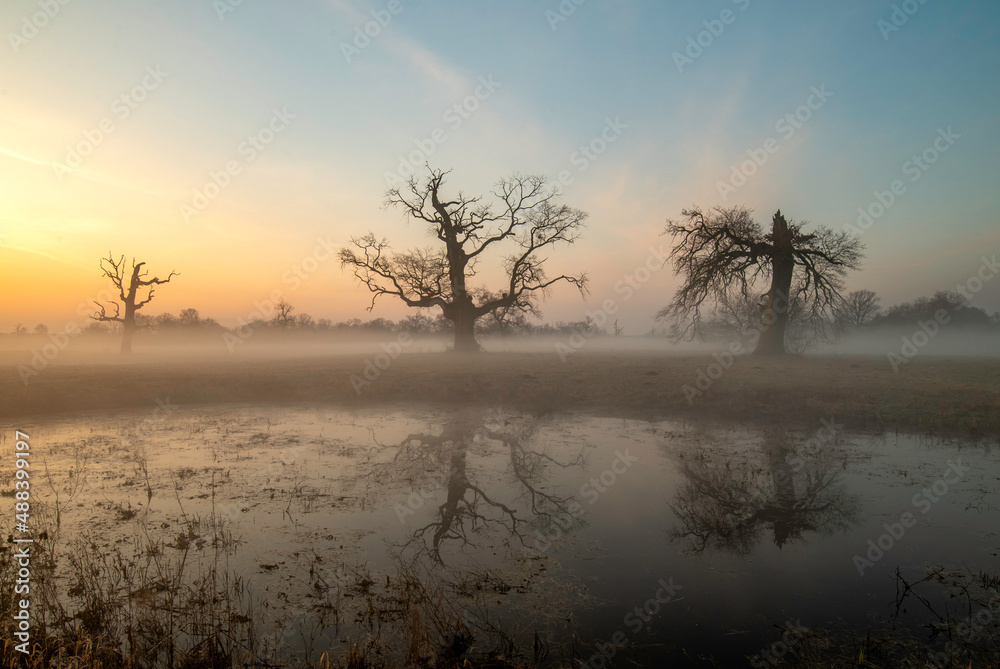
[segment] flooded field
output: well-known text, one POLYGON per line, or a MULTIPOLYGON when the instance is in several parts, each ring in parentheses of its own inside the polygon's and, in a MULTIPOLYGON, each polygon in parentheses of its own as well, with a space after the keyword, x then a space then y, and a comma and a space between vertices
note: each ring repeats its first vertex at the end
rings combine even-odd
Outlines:
MULTIPOLYGON (((966 640, 972 646, 997 635, 998 601, 965 585, 962 599, 954 589, 1000 567, 1000 451, 995 442, 849 433, 831 419, 808 431, 603 418, 582 414, 533 415, 499 408, 391 408, 355 410, 255 406, 175 407, 166 402, 154 413, 69 415, 23 424, 31 439, 32 523, 38 553, 48 556, 50 608, 88 629, 117 636, 134 649, 170 633, 181 651, 267 658, 276 663, 350 654, 415 661, 446 650, 458 657, 512 649, 539 665, 596 667, 676 661, 681 666, 768 666, 800 654, 846 647, 880 653, 872 637, 941 650, 950 637, 931 633, 962 618, 983 621, 966 640)), ((13 472, 4 470, 0 492, 14 496, 13 472)), ((1 446, 7 462, 15 447, 9 438, 1 446)))

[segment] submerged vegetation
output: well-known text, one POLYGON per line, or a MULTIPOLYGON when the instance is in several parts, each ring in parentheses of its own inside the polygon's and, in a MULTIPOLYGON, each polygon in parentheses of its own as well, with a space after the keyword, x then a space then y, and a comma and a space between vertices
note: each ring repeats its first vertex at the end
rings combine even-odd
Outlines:
MULTIPOLYGON (((208 668, 593 667, 601 644, 577 634, 582 617, 598 603, 555 557, 591 522, 589 499, 603 496, 610 470, 635 487, 639 470, 608 469, 585 488, 576 488, 628 444, 606 446, 555 439, 542 415, 468 407, 429 419, 393 414, 385 425, 354 419, 338 423, 301 409, 285 415, 232 410, 166 419, 152 432, 137 424, 91 425, 89 432, 51 441, 47 450, 56 459, 37 471, 32 564, 32 655, 24 659, 6 625, 0 639, 0 667, 208 668), (362 550, 348 520, 354 514, 379 514, 381 508, 399 534, 385 537, 386 559, 362 550)), ((741 448, 696 425, 686 429, 635 421, 636 435, 662 445, 672 442, 680 484, 672 484, 670 544, 679 552, 749 555, 763 543, 790 549, 845 530, 860 521, 859 499, 844 483, 843 473, 865 461, 865 452, 841 442, 840 432, 821 434, 822 450, 811 449, 805 435, 779 430, 761 430, 741 448)), ((1000 578, 987 572, 932 566, 922 572, 896 570, 896 597, 876 603, 866 624, 811 626, 778 619, 756 654, 744 657, 750 666, 827 667, 989 667, 1000 652, 1000 578)), ((12 619, 16 570, 9 541, 0 548, 0 618, 12 619)), ((700 666, 732 666, 703 649, 683 657, 700 666)), ((610 420, 601 440, 633 429, 610 420)), ((984 514, 992 508, 987 487, 973 507, 984 514)), ((0 474, 0 489, 7 498, 14 477, 0 474)), ((603 551, 588 548, 584 559, 602 559, 603 551)))
MULTIPOLYGON (((169 546, 145 533, 129 547, 105 548, 83 542, 61 551, 54 540, 40 546, 46 562, 35 576, 39 591, 33 597, 37 622, 30 658, 15 651, 16 643, 6 631, 0 639, 0 667, 119 669, 166 667, 182 669, 228 669, 432 667, 438 669, 477 668, 580 667, 590 656, 574 643, 556 644, 528 624, 507 627, 491 614, 487 600, 501 600, 513 587, 488 570, 451 584, 398 563, 395 573, 378 578, 360 567, 344 573, 344 580, 328 582, 317 572, 316 588, 323 591, 308 614, 268 624, 245 581, 224 568, 226 549, 216 538, 195 549, 194 542, 205 539, 203 524, 193 520, 184 546, 169 546), (360 630, 329 647, 316 645, 309 632, 325 625, 360 630), (57 595, 56 560, 69 563, 71 584, 64 595, 57 595)), ((775 641, 747 659, 751 666, 820 668, 928 666, 938 668, 997 667, 1000 656, 1000 577, 935 567, 913 584, 900 577, 891 619, 866 630, 788 628, 776 622, 775 641), (928 610, 934 617, 919 635, 899 626, 909 608, 928 610)), ((0 562, 0 615, 10 620, 14 575, 13 560, 0 562)), ((727 666, 702 655, 701 666, 727 666)))

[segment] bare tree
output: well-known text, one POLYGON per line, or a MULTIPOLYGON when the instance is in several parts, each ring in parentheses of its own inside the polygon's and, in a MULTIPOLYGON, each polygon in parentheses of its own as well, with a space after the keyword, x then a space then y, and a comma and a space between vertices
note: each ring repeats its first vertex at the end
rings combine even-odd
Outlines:
POLYGON ((273 323, 282 327, 290 327, 295 323, 296 318, 293 314, 296 308, 283 297, 275 305, 277 312, 272 320, 273 323))
POLYGON ((818 320, 829 315, 840 300, 846 270, 859 268, 863 248, 857 238, 846 232, 837 233, 823 227, 810 234, 802 233, 804 223, 790 224, 779 210, 772 218, 772 231, 768 233, 752 218, 750 210, 737 206, 729 208, 718 207, 706 213, 696 208, 682 211, 683 222, 668 221, 666 232, 677 240, 671 254, 676 273, 684 278, 671 303, 657 314, 657 318, 676 320, 678 336, 690 338, 699 333, 702 325, 701 310, 706 301, 717 304, 736 297, 746 299, 759 295, 760 337, 755 354, 785 354, 785 337, 791 304, 801 303, 807 319, 818 320), (768 291, 762 293, 762 283, 770 280, 768 291))
POLYGON ((514 175, 499 182, 494 193, 496 204, 485 204, 480 197, 468 197, 459 192, 454 199, 447 199, 442 191, 447 172, 428 168, 430 175, 422 184, 412 177, 406 186, 389 189, 385 204, 402 210, 406 218, 426 223, 439 243, 439 247, 392 252, 386 239, 379 240, 371 233, 351 240, 351 245, 340 250, 341 265, 352 267, 357 278, 373 293, 370 312, 379 296, 392 295, 411 307, 441 307, 443 316, 454 324, 454 351, 479 351, 475 336, 475 323, 480 317, 502 309, 506 313, 535 312, 535 300, 557 282, 567 282, 586 294, 586 274, 546 277, 540 252, 562 242, 572 244, 579 238, 587 213, 555 202, 556 193, 546 190, 543 177, 514 175), (504 243, 510 252, 500 261, 508 279, 502 291, 469 288, 468 284, 481 254, 504 243))
POLYGON ((851 291, 835 308, 835 322, 838 328, 842 330, 864 327, 869 324, 881 313, 880 300, 876 293, 870 290, 851 291))
MULTIPOLYGON (((529 298, 524 305, 518 306, 502 307, 483 315, 476 325, 476 333, 483 334, 510 335, 520 332, 524 332, 530 327, 529 318, 541 318, 541 312, 537 307, 536 300, 529 298)), ((481 304, 502 297, 502 294, 494 294, 482 288, 473 292, 473 300, 481 304)))
POLYGON ((145 263, 132 260, 131 275, 127 274, 124 254, 116 261, 109 252, 108 258, 101 258, 101 268, 104 275, 110 280, 119 293, 120 305, 117 301, 109 304, 114 307, 114 313, 109 315, 105 304, 94 301, 98 309, 90 318, 97 321, 121 323, 123 330, 123 335, 121 353, 130 353, 134 334, 137 327, 136 317, 139 310, 153 299, 154 293, 153 286, 167 283, 179 273, 172 271, 164 280, 157 277, 147 278, 149 270, 144 270, 145 263), (144 297, 139 294, 144 290, 148 290, 144 297))
MULTIPOLYGON (((761 306, 764 298, 764 294, 756 294, 744 297, 737 293, 718 299, 712 312, 702 319, 700 334, 706 339, 713 338, 729 341, 738 341, 746 347, 751 348, 756 345, 764 325, 761 318, 761 306)), ((821 318, 812 318, 801 298, 793 298, 786 307, 787 317, 785 340, 785 350, 794 353, 801 353, 817 342, 826 338, 828 334, 827 321, 821 318)))
POLYGON ((14 335, 24 335, 28 333, 28 329, 20 322, 15 325, 14 335))
POLYGON ((774 544, 781 549, 785 544, 804 541, 811 533, 827 534, 848 529, 859 520, 860 507, 857 496, 848 494, 841 477, 843 466, 835 460, 830 448, 794 448, 788 436, 778 429, 766 430, 760 454, 738 463, 699 451, 680 459, 679 467, 684 479, 670 507, 680 523, 671 531, 671 539, 686 541, 688 551, 699 553, 711 548, 746 555, 755 550, 763 532, 770 534, 774 544))
POLYGON ((187 308, 181 311, 178 318, 182 325, 186 327, 193 327, 199 325, 201 321, 200 315, 197 309, 191 308, 187 308))
POLYGON ((759 323, 760 315, 761 295, 751 295, 745 298, 739 294, 723 295, 717 300, 713 311, 709 318, 703 321, 703 331, 717 332, 726 337, 736 336, 747 340, 759 323))
MULTIPOLYGON (((461 547, 478 545, 476 537, 496 531, 503 544, 512 541, 527 549, 526 535, 529 529, 580 526, 580 507, 575 498, 558 496, 548 491, 548 479, 552 469, 582 466, 584 462, 583 449, 573 460, 563 463, 544 451, 532 448, 537 420, 531 417, 495 414, 483 420, 477 409, 471 408, 452 415, 439 434, 411 433, 400 443, 392 461, 381 466, 381 472, 372 472, 376 481, 380 476, 416 480, 430 476, 430 488, 443 490, 446 494, 430 521, 416 529, 405 545, 418 554, 425 553, 438 563, 444 564, 442 551, 451 542, 461 547), (469 470, 468 462, 470 453, 481 452, 484 439, 500 444, 509 454, 511 484, 490 493, 469 470), (516 498, 503 494, 517 492, 516 498)), ((398 507, 397 512, 401 520, 415 510, 398 507)), ((540 531, 535 535, 544 538, 540 531)))

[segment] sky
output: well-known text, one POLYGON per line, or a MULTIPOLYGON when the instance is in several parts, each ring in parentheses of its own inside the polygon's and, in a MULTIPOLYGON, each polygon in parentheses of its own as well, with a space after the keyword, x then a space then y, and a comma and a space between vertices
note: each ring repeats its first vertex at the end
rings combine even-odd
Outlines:
MULTIPOLYGON (((371 231, 401 249, 432 244, 425 228, 382 206, 392 175, 411 164, 451 170, 446 187, 487 196, 499 179, 516 173, 542 175, 561 190, 561 202, 589 212, 587 228, 578 243, 547 253, 549 274, 588 272, 591 293, 585 300, 570 285, 554 288, 542 308, 546 321, 579 321, 611 299, 627 335, 646 332, 679 283, 670 266, 640 271, 671 249, 664 225, 688 206, 746 205, 764 225, 779 207, 788 218, 840 230, 851 224, 867 248, 863 269, 848 276, 848 289, 875 289, 886 306, 985 277, 971 303, 990 312, 1000 310, 1000 280, 981 267, 1000 250, 997 158, 1000 154, 1000 39, 1000 4, 983 0, 938 0, 813 2, 564 0, 523 1, 317 0, 283 3, 260 0, 5 0, 0 9, 0 329, 83 320, 87 305, 107 288, 98 264, 108 253, 144 261, 153 274, 179 273, 142 312, 155 314, 191 308, 231 326, 276 292, 315 318, 402 318, 406 308, 384 297, 369 315, 370 295, 334 257, 350 238, 371 231)), ((477 280, 496 287, 500 276, 485 258, 477 280)))

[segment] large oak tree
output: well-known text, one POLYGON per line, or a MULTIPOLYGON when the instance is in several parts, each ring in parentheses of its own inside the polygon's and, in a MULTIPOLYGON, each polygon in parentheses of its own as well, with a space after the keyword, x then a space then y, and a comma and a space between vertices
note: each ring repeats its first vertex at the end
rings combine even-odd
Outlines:
POLYGON ((701 332, 703 306, 735 299, 755 299, 759 305, 759 339, 754 352, 758 354, 782 354, 786 352, 785 337, 791 305, 800 305, 812 321, 827 318, 842 300, 843 279, 847 270, 859 268, 863 248, 856 237, 847 232, 835 232, 820 226, 810 233, 803 232, 804 223, 790 223, 779 211, 773 216, 770 233, 753 219, 750 210, 737 206, 728 208, 718 207, 706 212, 696 208, 682 211, 683 221, 669 221, 665 233, 676 239, 671 255, 676 272, 683 280, 671 303, 657 314, 658 318, 674 319, 681 336, 693 337, 701 332), (770 282, 765 293, 762 286, 770 282))
POLYGON ((437 242, 434 246, 403 251, 392 251, 387 240, 370 233, 352 240, 340 253, 341 264, 352 268, 356 277, 373 293, 370 312, 381 295, 395 296, 409 306, 421 308, 438 307, 454 327, 454 350, 461 352, 479 351, 475 336, 476 320, 490 313, 536 313, 537 300, 555 284, 565 281, 585 293, 586 274, 563 274, 551 278, 545 273, 543 252, 561 243, 573 244, 580 236, 587 213, 556 202, 558 193, 547 188, 543 177, 515 175, 498 182, 492 203, 462 193, 448 197, 444 192, 446 172, 428 168, 429 176, 421 182, 412 176, 407 184, 387 190, 385 206, 400 209, 407 219, 424 223, 437 242), (492 291, 468 285, 476 273, 476 264, 487 251, 504 254, 492 260, 505 271, 506 279, 502 287, 492 291))

